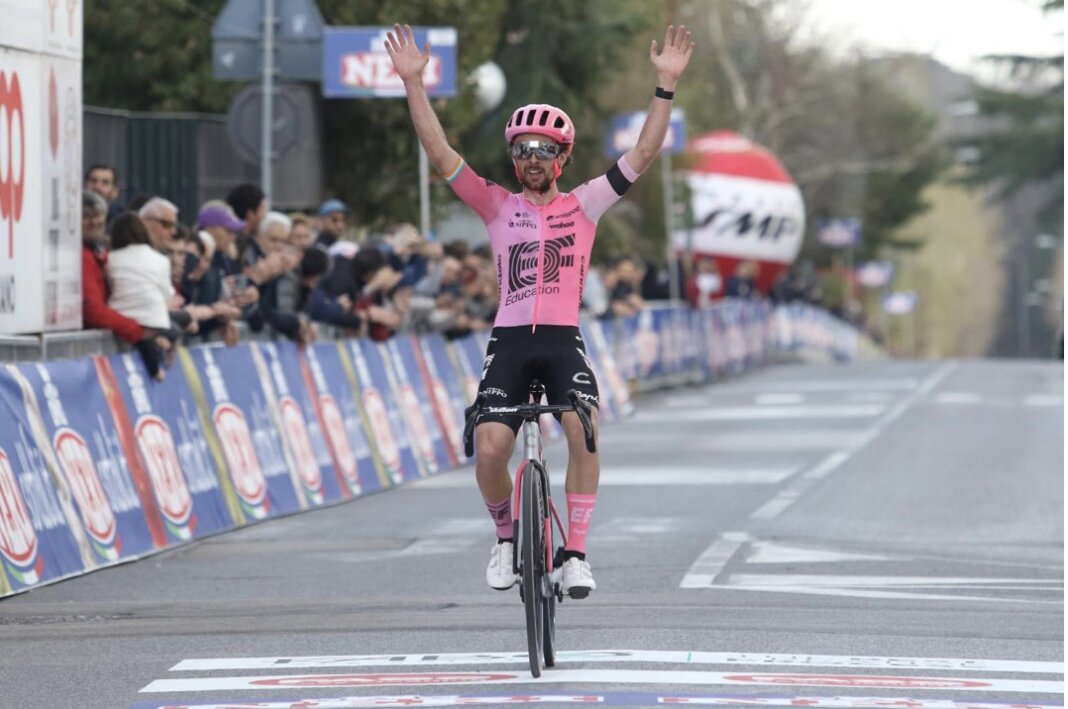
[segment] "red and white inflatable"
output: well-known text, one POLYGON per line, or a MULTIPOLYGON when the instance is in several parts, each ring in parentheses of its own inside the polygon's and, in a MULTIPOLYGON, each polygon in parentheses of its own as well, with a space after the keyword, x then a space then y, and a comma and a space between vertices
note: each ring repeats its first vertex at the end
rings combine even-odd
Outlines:
POLYGON ((689 243, 696 259, 713 257, 724 283, 733 275, 738 265, 745 261, 755 261, 759 267, 757 286, 766 294, 777 277, 793 263, 802 245, 805 213, 801 192, 783 166, 771 152, 739 134, 728 131, 717 131, 692 139, 689 149, 700 156, 686 177, 692 194, 692 207, 695 225, 692 232, 678 231, 673 241, 678 252, 685 254, 689 243))

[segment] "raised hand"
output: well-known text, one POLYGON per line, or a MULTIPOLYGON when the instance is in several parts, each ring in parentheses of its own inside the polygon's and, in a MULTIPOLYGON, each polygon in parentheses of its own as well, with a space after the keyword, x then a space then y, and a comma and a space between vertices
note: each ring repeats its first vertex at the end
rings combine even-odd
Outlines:
POLYGON ((669 82, 673 85, 684 71, 695 49, 695 44, 692 40, 692 33, 681 24, 677 29, 669 25, 665 32, 663 50, 659 52, 656 40, 652 41, 650 49, 650 60, 656 69, 662 84, 669 82))
POLYGON ((399 24, 395 24, 393 31, 388 33, 385 47, 393 63, 394 69, 403 81, 421 76, 429 61, 430 55, 430 41, 427 42, 422 52, 417 48, 412 30, 409 25, 404 25, 403 29, 399 24))

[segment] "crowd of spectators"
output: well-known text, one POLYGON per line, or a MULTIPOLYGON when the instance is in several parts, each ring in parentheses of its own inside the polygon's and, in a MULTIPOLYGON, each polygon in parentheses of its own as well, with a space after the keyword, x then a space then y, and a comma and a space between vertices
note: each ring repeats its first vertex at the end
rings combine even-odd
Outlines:
MULTIPOLYGON (((440 333, 449 339, 492 327, 498 305, 498 284, 489 245, 473 246, 461 240, 444 243, 426 239, 413 224, 401 224, 357 238, 350 208, 340 199, 327 199, 312 214, 271 211, 263 191, 255 184, 238 185, 222 199, 205 202, 195 215, 183 215, 165 196, 141 195, 120 206, 118 174, 111 166, 94 165, 87 171, 83 199, 83 326, 110 330, 140 351, 152 376, 162 379, 175 344, 218 340, 235 345, 244 330, 306 343, 323 335, 364 336, 380 341, 399 334, 440 333)), ((647 267, 633 257, 623 256, 589 271, 582 306, 595 317, 621 317, 640 313, 646 301, 670 298, 669 276, 664 268, 647 267)), ((704 307, 722 297, 757 298, 755 263, 742 264, 725 283, 711 258, 679 269, 684 279, 683 296, 695 307, 704 307)), ((799 293, 793 280, 784 282, 773 294, 799 293)))

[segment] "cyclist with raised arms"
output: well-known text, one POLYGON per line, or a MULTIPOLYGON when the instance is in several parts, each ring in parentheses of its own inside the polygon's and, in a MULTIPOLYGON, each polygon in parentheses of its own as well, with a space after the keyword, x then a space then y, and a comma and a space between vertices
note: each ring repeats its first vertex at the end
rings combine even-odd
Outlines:
MULTIPOLYGON (((565 112, 547 104, 532 104, 515 109, 504 132, 521 192, 513 193, 478 176, 449 144, 423 85, 423 72, 430 59, 430 42, 420 52, 410 26, 395 25, 385 45, 405 89, 413 124, 429 159, 457 194, 486 224, 494 256, 501 302, 486 355, 480 392, 489 395, 475 432, 476 477, 485 505, 496 524, 498 541, 493 547, 485 578, 491 587, 505 591, 518 581, 513 569, 512 481, 507 471, 520 421, 514 417, 495 415, 492 409, 526 401, 532 378, 544 383, 549 404, 567 404, 566 391, 573 390, 594 407, 598 405, 598 390, 579 330, 579 306, 598 220, 653 161, 666 138, 675 87, 694 51, 691 33, 684 28, 667 27, 662 50, 654 39, 650 47, 650 60, 657 73, 657 88, 636 145, 600 176, 565 194, 556 184, 574 149, 575 127, 565 112)), ((596 587, 585 553, 586 537, 596 500, 599 478, 599 455, 586 451, 583 427, 574 412, 561 417, 569 449, 566 485, 569 527, 561 575, 561 591, 573 598, 584 598, 596 587)))

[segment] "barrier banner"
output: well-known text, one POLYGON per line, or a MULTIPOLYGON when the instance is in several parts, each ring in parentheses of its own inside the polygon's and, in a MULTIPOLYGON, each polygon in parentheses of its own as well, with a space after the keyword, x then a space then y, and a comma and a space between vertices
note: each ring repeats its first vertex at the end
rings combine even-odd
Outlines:
POLYGON ((44 428, 36 443, 41 449, 50 448, 55 455, 58 469, 70 493, 96 564, 106 564, 124 557, 136 556, 156 548, 115 426, 92 359, 18 365, 18 369, 34 393, 44 428))
POLYGON ((724 334, 725 338, 727 355, 727 367, 729 372, 733 374, 743 371, 745 366, 745 342, 744 335, 741 325, 741 306, 735 302, 725 302, 721 311, 721 318, 725 330, 724 334))
POLYGON ((622 376, 629 381, 640 380, 641 374, 640 352, 638 338, 640 320, 639 316, 635 315, 606 322, 606 328, 611 328, 613 335, 613 348, 622 376))
POLYGON ((391 487, 393 483, 384 463, 383 453, 376 437, 374 423, 365 405, 354 365, 345 341, 315 345, 306 350, 309 361, 317 364, 323 379, 314 378, 320 394, 320 403, 329 406, 331 402, 340 410, 345 429, 349 436, 349 442, 356 456, 360 478, 361 491, 365 493, 391 487))
POLYGON ((197 406, 183 367, 171 367, 162 383, 148 378, 141 356, 131 353, 96 359, 98 373, 110 406, 117 431, 130 430, 132 437, 124 446, 127 462, 133 471, 143 468, 150 492, 161 517, 167 544, 181 542, 233 527, 241 518, 236 519, 220 482, 226 475, 221 451, 213 451, 203 427, 197 406))
POLYGON ((390 338, 380 345, 388 362, 387 372, 391 374, 391 386, 409 435, 409 439, 424 471, 428 474, 434 474, 450 467, 452 462, 434 411, 434 404, 419 365, 412 337, 390 338))
POLYGON ((421 372, 431 394, 435 413, 449 456, 449 467, 456 467, 468 461, 463 446, 464 411, 468 404, 460 378, 458 377, 451 361, 446 342, 442 336, 434 334, 413 338, 413 343, 421 372))
POLYGON ((606 334, 606 328, 611 328, 611 324, 601 320, 590 320, 587 324, 586 330, 589 336, 583 335, 588 346, 591 342, 598 352, 596 360, 600 367, 600 371, 604 374, 604 380, 601 384, 603 388, 607 387, 611 394, 616 410, 617 416, 621 418, 631 415, 634 410, 629 387, 620 370, 610 344, 611 340, 606 334))
POLYGON ((361 412, 352 388, 337 344, 323 343, 298 350, 307 388, 315 403, 320 425, 333 456, 335 466, 348 490, 354 496, 388 487, 388 480, 381 480, 379 476, 380 463, 376 462, 368 441, 366 418, 361 412))
POLYGON ((32 391, 14 366, 0 367, 0 415, 6 423, 0 427, 0 570, 0 593, 5 594, 19 591, 92 568, 94 563, 65 482, 52 473, 46 459, 52 452, 38 447, 33 431, 42 425, 31 421, 38 415, 32 391))
POLYGON ((218 437, 234 492, 243 515, 248 519, 256 520, 302 508, 291 477, 279 433, 270 414, 272 403, 266 400, 261 382, 270 376, 250 345, 240 345, 232 347, 201 347, 190 350, 192 359, 205 382, 203 389, 204 412, 218 437))
POLYGON ((420 468, 407 437, 398 407, 392 395, 386 361, 373 341, 360 338, 347 340, 347 352, 351 357, 361 399, 371 425, 371 432, 382 459, 384 467, 392 483, 396 484, 421 477, 420 468))
POLYGON ((477 395, 479 386, 484 372, 485 358, 485 349, 481 347, 473 334, 462 338, 454 339, 449 343, 453 361, 462 380, 468 404, 473 403, 477 395))
POLYGON ((276 415, 291 469, 297 472, 295 484, 302 493, 304 503, 315 506, 349 497, 353 493, 344 479, 339 480, 339 473, 335 467, 332 450, 324 438, 315 401, 306 383, 301 362, 298 357, 297 346, 291 342, 263 342, 254 344, 270 372, 269 382, 273 385, 273 392, 267 392, 267 402, 277 402, 276 415))

